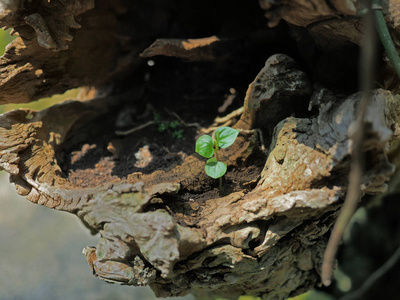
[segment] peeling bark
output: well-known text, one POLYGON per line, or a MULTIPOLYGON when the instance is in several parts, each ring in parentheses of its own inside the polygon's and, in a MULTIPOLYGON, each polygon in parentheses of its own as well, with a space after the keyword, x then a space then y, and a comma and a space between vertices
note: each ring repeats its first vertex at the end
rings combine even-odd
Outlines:
POLYGON ((190 61, 211 61, 215 60, 215 55, 213 55, 211 48, 214 43, 218 43, 220 41, 217 36, 207 37, 209 38, 183 40, 175 39, 159 39, 154 42, 151 46, 143 51, 140 55, 143 57, 152 57, 158 55, 162 55, 181 58, 186 59, 190 61))
MULTIPOLYGON (((179 296, 192 292, 201 295, 221 295, 232 299, 246 293, 260 296, 264 299, 283 299, 305 291, 319 283, 319 272, 328 232, 336 217, 347 190, 355 117, 361 94, 342 95, 324 88, 315 88, 309 77, 292 58, 284 54, 275 54, 270 57, 248 88, 243 106, 243 112, 233 127, 241 130, 238 138, 232 146, 222 152, 222 159, 228 166, 225 192, 213 189, 215 182, 205 175, 203 159, 193 152, 176 154, 180 160, 158 169, 147 172, 145 167, 125 175, 113 174, 118 155, 106 158, 111 167, 96 165, 91 167, 99 178, 84 186, 71 179, 74 169, 64 161, 87 159, 86 153, 94 149, 89 144, 90 137, 103 135, 104 144, 117 145, 127 140, 116 140, 115 128, 109 128, 107 120, 123 112, 128 99, 134 95, 143 102, 143 97, 129 89, 123 91, 115 89, 103 96, 97 94, 93 100, 67 102, 39 112, 23 109, 9 112, 0 116, 0 167, 8 172, 19 194, 38 204, 75 214, 92 230, 102 235, 96 247, 86 247, 83 252, 94 275, 109 282, 131 285, 150 285, 158 297, 179 296), (86 145, 80 156, 73 151, 77 145, 86 145), (228 181, 235 172, 242 173, 241 179, 228 181), (261 151, 262 139, 269 151, 261 151)), ((129 20, 118 23, 116 15, 123 15, 129 5, 122 1, 70 1, 66 4, 62 0, 32 4, 12 2, 2 6, 0 24, 12 27, 21 35, 8 48, 6 53, 0 60, 0 103, 16 103, 27 102, 74 87, 90 84, 97 85, 119 81, 134 64, 140 52, 144 58, 156 55, 177 57, 197 61, 221 62, 227 58, 213 47, 223 44, 219 38, 195 39, 158 39, 148 48, 149 35, 139 38, 142 25, 137 27, 138 40, 132 41, 119 31, 129 20), (67 7, 55 25, 57 12, 63 9, 67 7), (96 32, 107 35, 106 43, 96 32), (100 26, 102 22, 107 23, 107 30, 100 26)), ((363 150, 369 161, 361 186, 363 194, 375 194, 384 192, 395 167, 387 161, 386 152, 395 148, 399 135, 399 96, 384 88, 371 91, 371 101, 366 113, 367 132, 363 150)), ((278 11, 273 11, 272 1, 260 1, 261 7, 270 11, 272 21, 281 18, 298 26, 311 26, 310 33, 323 41, 333 30, 338 32, 332 39, 339 43, 344 40, 356 43, 361 34, 354 18, 323 25, 317 24, 338 15, 354 16, 357 8, 352 1, 283 1, 278 11), (356 31, 348 33, 348 25, 356 31)), ((150 30, 149 36, 161 29, 163 21, 150 30)), ((145 4, 138 16, 148 16, 145 4)), ((166 14, 161 5, 154 13, 166 14)))

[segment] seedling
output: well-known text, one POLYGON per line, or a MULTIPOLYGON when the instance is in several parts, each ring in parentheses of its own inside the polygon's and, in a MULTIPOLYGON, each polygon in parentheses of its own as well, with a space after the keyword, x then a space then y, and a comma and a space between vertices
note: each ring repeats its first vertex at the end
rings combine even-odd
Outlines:
POLYGON ((158 131, 161 132, 165 132, 167 131, 171 133, 172 137, 178 139, 182 139, 183 137, 183 129, 178 129, 179 125, 180 127, 180 122, 177 120, 166 122, 161 120, 161 116, 160 114, 155 112, 154 115, 154 122, 158 127, 158 131))
POLYGON ((206 163, 205 167, 205 171, 207 175, 215 179, 219 179, 219 189, 222 190, 222 176, 226 173, 227 169, 227 165, 219 160, 219 152, 218 152, 220 148, 226 148, 232 145, 238 136, 239 130, 228 127, 219 127, 214 133, 213 137, 207 135, 203 135, 199 137, 196 141, 195 151, 199 154, 204 157, 209 158, 206 163))
POLYGON ((180 130, 176 130, 172 131, 171 136, 177 139, 178 139, 178 140, 183 138, 183 129, 178 129, 180 130))

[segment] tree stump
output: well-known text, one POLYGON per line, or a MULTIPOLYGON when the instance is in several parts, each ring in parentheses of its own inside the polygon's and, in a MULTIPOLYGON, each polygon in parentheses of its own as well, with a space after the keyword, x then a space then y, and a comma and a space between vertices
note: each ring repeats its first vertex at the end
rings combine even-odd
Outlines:
MULTIPOLYGON (((43 1, 0 2, 0 25, 12 28, 17 36, 0 59, 0 103, 26 103, 76 87, 91 86, 95 92, 41 111, 22 109, 0 115, 0 167, 8 172, 19 194, 38 204, 75 214, 95 233, 99 232, 101 237, 96 247, 85 247, 84 254, 94 274, 105 281, 127 285, 149 285, 158 297, 181 296, 192 292, 199 295, 220 295, 233 299, 243 294, 257 295, 265 299, 283 299, 304 292, 320 283, 320 267, 329 234, 347 191, 357 109, 361 99, 356 77, 358 49, 362 35, 363 22, 356 15, 359 4, 348 1, 282 1, 277 9, 273 1, 246 2, 242 1, 151 1, 65 0, 43 1), (237 128, 240 132, 235 144, 220 153, 229 170, 223 180, 223 189, 204 173, 205 160, 194 152, 195 138, 222 125, 237 128)), ((361 186, 362 194, 378 194, 384 192, 395 167, 387 161, 387 152, 395 148, 399 135, 399 97, 388 87, 373 89, 366 113, 367 130, 362 150, 368 161, 361 186)), ((384 9, 392 30, 398 32, 397 10, 388 4, 384 9)), ((379 80, 383 82, 394 75, 389 69, 379 80)))

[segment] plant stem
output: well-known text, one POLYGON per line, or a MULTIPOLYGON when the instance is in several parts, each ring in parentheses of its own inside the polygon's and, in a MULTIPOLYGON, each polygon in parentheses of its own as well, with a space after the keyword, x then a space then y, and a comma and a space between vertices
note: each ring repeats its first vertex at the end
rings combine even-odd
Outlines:
POLYGON ((215 157, 217 160, 218 162, 219 160, 218 152, 219 148, 216 144, 215 147, 214 151, 215 157))
MULTIPOLYGON (((219 148, 218 145, 215 145, 215 147, 214 151, 215 157, 217 160, 218 162, 219 160, 218 152, 219 148)), ((222 189, 222 177, 219 177, 219 190, 221 193, 222 189)))
POLYGON ((388 29, 382 12, 382 0, 373 0, 373 12, 375 19, 376 24, 376 28, 382 43, 386 51, 388 57, 399 78, 400 78, 400 60, 399 56, 388 29))

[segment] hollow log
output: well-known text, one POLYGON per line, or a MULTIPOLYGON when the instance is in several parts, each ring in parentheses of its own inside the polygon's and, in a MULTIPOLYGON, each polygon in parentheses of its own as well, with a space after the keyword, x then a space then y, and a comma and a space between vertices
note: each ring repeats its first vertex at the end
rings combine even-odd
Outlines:
MULTIPOLYGON (((134 286, 149 285, 158 297, 180 296, 192 293, 205 297, 219 295, 232 299, 244 294, 256 295, 266 299, 286 299, 320 284, 319 274, 327 239, 347 191, 357 112, 362 96, 353 72, 363 31, 362 21, 356 17, 360 4, 354 1, 277 1, 260 1, 252 5, 239 0, 215 4, 211 1, 143 1, 35 0, 0 2, 0 26, 12 27, 17 36, 0 59, 0 104, 29 102, 76 87, 93 86, 97 90, 92 100, 74 99, 40 111, 20 109, 0 115, 0 168, 7 171, 18 192, 32 202, 74 214, 94 233, 100 233, 101 237, 96 247, 86 247, 83 252, 94 275, 108 282, 134 286), (193 151, 196 137, 223 124, 239 129, 239 136, 232 146, 221 152, 221 160, 229 166, 221 191, 217 183, 204 172, 205 160, 193 151), (338 49, 351 49, 346 54, 350 63, 342 78, 347 84, 337 84, 341 66, 334 67, 328 54, 338 49), (218 122, 217 109, 224 104, 235 112, 218 122), (180 132, 168 127, 173 121, 178 121, 180 132), (321 77, 321 64, 327 68, 321 77)), ((388 85, 371 91, 366 114, 366 137, 363 143, 363 153, 368 159, 361 185, 361 193, 375 195, 385 191, 395 167, 387 159, 387 151, 395 152, 399 134, 399 97, 388 85)), ((386 1, 384 10, 392 31, 396 33, 398 11, 390 5, 397 1, 386 1)), ((393 77, 390 69, 380 81, 393 77)))

